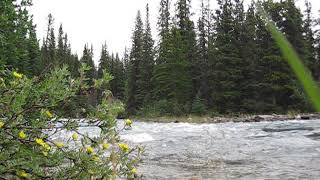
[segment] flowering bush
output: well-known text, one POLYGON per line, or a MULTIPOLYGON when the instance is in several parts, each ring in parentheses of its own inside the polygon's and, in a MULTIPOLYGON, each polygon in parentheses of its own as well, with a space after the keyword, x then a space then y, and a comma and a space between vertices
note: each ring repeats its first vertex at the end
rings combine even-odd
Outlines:
MULTIPOLYGON (((5 70, 0 72, 0 179, 14 179, 19 178, 34 179, 115 179, 118 177, 133 178, 137 172, 136 166, 139 161, 142 151, 142 147, 131 147, 127 144, 120 141, 119 132, 132 125, 132 120, 126 120, 124 127, 121 129, 117 128, 116 115, 124 110, 121 102, 113 101, 108 97, 112 94, 108 91, 105 91, 101 103, 94 108, 90 108, 87 114, 86 120, 80 123, 79 119, 63 119, 63 114, 57 110, 62 107, 69 100, 75 97, 80 92, 84 92, 91 88, 85 83, 86 79, 84 75, 87 69, 85 65, 80 69, 80 77, 76 79, 72 79, 66 68, 58 69, 39 77, 29 78, 15 71, 5 70), (87 133, 83 133, 78 129, 82 126, 99 128, 99 135, 92 137, 87 133), (62 134, 62 137, 56 138, 58 133, 62 134)), ((105 73, 102 79, 95 80, 94 88, 100 88, 105 86, 113 77, 105 73)))

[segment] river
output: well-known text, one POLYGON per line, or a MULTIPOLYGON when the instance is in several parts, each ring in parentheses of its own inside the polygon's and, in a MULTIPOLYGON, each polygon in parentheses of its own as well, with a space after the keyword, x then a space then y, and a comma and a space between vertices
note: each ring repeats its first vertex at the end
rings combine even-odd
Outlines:
MULTIPOLYGON (((320 180, 320 120, 310 120, 304 121, 292 120, 290 121, 243 123, 200 124, 178 123, 166 123, 134 122, 131 130, 121 132, 121 138, 131 145, 141 145, 146 147, 146 152, 143 157, 143 161, 138 168, 139 174, 143 174, 143 179, 168 179, 172 180, 205 179, 228 180, 232 179, 241 180, 258 180, 262 179, 275 180, 297 179, 316 180, 320 180)), ((78 130, 83 133, 87 133, 91 136, 97 136, 100 131, 96 128, 83 127, 78 130)), ((63 131, 55 135, 58 137, 70 137, 72 133, 63 131)), ((123 121, 119 121, 119 127, 123 127, 123 121)))
POLYGON ((146 153, 138 169, 145 179, 242 179, 246 180, 251 179, 257 180, 258 179, 320 179, 320 120, 309 120, 307 121, 292 121, 270 122, 246 123, 205 124, 171 123, 157 123, 135 122, 133 126, 132 130, 124 132, 121 137, 131 144, 138 144, 146 147, 146 153))

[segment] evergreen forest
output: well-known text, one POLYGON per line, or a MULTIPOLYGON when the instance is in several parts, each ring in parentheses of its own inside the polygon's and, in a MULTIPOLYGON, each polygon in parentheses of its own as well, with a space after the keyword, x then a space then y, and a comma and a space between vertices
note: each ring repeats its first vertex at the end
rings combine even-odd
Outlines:
MULTIPOLYGON (((190 0, 161 0, 158 8, 157 37, 153 37, 150 19, 149 5, 144 8, 144 18, 138 10, 135 20, 135 26, 132 33, 131 47, 125 49, 123 54, 109 52, 107 42, 99 47, 93 47, 89 44, 84 45, 83 53, 81 57, 73 53, 69 39, 61 24, 59 28, 55 29, 54 15, 48 14, 46 34, 41 41, 37 38, 36 26, 28 9, 33 3, 29 0, 0 0, 0 71, 7 68, 16 70, 30 77, 36 76, 40 78, 54 68, 66 66, 74 78, 80 77, 78 70, 82 64, 86 64, 86 84, 93 86, 97 83, 96 79, 102 78, 104 72, 110 73, 113 78, 107 87, 99 87, 77 92, 77 96, 69 101, 61 108, 67 117, 82 117, 85 113, 83 109, 94 107, 102 101, 104 89, 111 89, 113 99, 122 101, 125 105, 125 116, 180 116, 192 114, 197 115, 228 114, 236 113, 249 114, 255 114, 286 113, 290 111, 305 112, 312 112, 313 110, 306 97, 301 86, 282 55, 278 46, 265 26, 265 22, 260 16, 253 2, 247 6, 242 0, 217 0, 217 6, 211 7, 208 0, 201 0, 201 11, 195 22, 190 0), (100 48, 99 63, 95 64, 93 58, 93 48, 100 48)), ((315 80, 320 81, 320 35, 318 27, 320 20, 313 17, 311 3, 306 0, 303 12, 294 0, 261 0, 261 4, 268 14, 295 49, 315 80)))

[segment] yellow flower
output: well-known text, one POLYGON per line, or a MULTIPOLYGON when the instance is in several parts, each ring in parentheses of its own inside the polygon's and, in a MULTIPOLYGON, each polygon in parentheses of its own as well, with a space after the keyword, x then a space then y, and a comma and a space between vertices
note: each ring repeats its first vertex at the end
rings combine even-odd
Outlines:
POLYGON ((94 151, 94 149, 90 146, 89 145, 86 149, 86 151, 88 154, 92 154, 94 151))
POLYGON ((64 143, 60 142, 54 142, 55 145, 59 148, 63 148, 64 147, 64 143))
POLYGON ((14 71, 13 74, 14 77, 18 79, 21 79, 23 76, 23 74, 18 73, 14 71))
POLYGON ((130 172, 132 174, 137 174, 137 169, 136 168, 132 168, 130 172))
POLYGON ((24 132, 25 131, 20 131, 18 135, 20 139, 24 139, 28 137, 27 136, 24 132))
POLYGON ((77 133, 73 133, 72 138, 75 142, 76 141, 78 140, 78 134, 77 133))
POLYGON ((110 145, 111 144, 105 143, 102 144, 103 150, 105 150, 109 149, 110 145))
POLYGON ((99 156, 95 155, 93 156, 92 157, 93 162, 94 161, 99 162, 100 160, 99 156))
POLYGON ((24 178, 28 177, 29 174, 27 173, 23 170, 22 170, 18 172, 17 171, 17 175, 20 177, 24 178))
POLYGON ((53 114, 48 110, 46 111, 45 112, 48 118, 53 118, 53 114))
POLYGON ((51 147, 40 138, 36 138, 36 140, 35 140, 38 145, 42 146, 45 150, 46 151, 50 151, 51 147))
POLYGON ((125 125, 128 126, 130 126, 131 128, 132 122, 130 119, 126 119, 125 121, 125 125))
POLYGON ((128 152, 129 150, 129 146, 127 144, 123 143, 119 143, 118 145, 120 149, 124 152, 128 152))
POLYGON ((3 123, 5 122, 0 121, 0 129, 3 128, 5 124, 3 123))
POLYGON ((37 144, 42 146, 46 143, 40 138, 36 138, 35 140, 37 144))
POLYGON ((46 151, 50 151, 51 147, 46 143, 45 143, 42 145, 43 147, 46 151))
POLYGON ((44 151, 42 151, 42 154, 47 157, 48 156, 48 152, 44 151))

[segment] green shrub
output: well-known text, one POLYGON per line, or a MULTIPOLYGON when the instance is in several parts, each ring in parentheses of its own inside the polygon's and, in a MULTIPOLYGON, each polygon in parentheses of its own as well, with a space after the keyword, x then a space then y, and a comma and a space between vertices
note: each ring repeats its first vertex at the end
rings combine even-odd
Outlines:
MULTIPOLYGON (((14 179, 18 178, 35 179, 115 179, 118 177, 132 178, 136 172, 136 166, 139 161, 142 148, 138 147, 130 147, 119 139, 119 131, 116 127, 116 115, 124 110, 122 103, 117 101, 113 102, 107 99, 110 93, 106 92, 101 104, 87 111, 86 126, 95 126, 100 129, 99 137, 92 137, 79 131, 81 125, 77 119, 67 119, 63 120, 63 113, 58 110, 67 102, 75 97, 81 91, 87 91, 90 87, 84 83, 86 79, 84 76, 86 68, 84 65, 80 72, 80 78, 76 79, 72 79, 66 67, 52 71, 39 77, 29 78, 22 74, 8 70, 0 70, 0 179, 14 179), (62 139, 55 138, 57 133, 62 133, 65 137, 62 139)), ((109 82, 111 78, 109 74, 104 74, 103 78, 95 81, 95 88, 103 86, 109 82)), ((131 125, 126 121, 126 126, 131 125)))
POLYGON ((192 102, 192 106, 191 113, 197 115, 201 115, 199 116, 206 114, 207 112, 206 106, 205 105, 199 95, 197 95, 193 103, 192 102))

